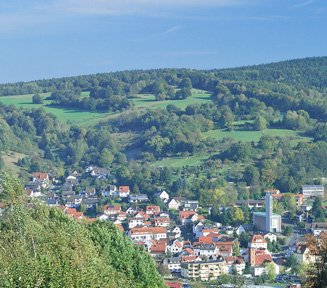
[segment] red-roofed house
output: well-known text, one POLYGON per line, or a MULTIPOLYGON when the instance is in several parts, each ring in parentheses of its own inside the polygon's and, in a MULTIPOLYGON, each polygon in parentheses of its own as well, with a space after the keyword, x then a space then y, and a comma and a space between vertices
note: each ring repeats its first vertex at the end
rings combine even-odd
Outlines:
POLYGON ((130 190, 129 186, 119 186, 119 197, 124 198, 128 197, 130 193, 130 190))
POLYGON ((32 181, 36 181, 40 182, 42 187, 45 188, 49 185, 50 181, 49 176, 47 173, 39 172, 34 172, 32 176, 32 181))
POLYGON ((191 217, 197 213, 194 211, 181 211, 179 212, 180 220, 181 224, 184 225, 192 222, 191 218, 193 218, 191 217))
POLYGON ((107 206, 106 206, 104 210, 104 214, 109 216, 112 215, 117 215, 120 211, 121 213, 121 206, 117 205, 109 205, 107 206))
POLYGON ((74 208, 65 208, 64 213, 69 216, 74 218, 75 219, 82 219, 84 218, 84 214, 83 212, 79 212, 74 208))
POLYGON ((257 235, 253 235, 253 236, 250 243, 249 244, 249 248, 260 249, 258 248, 267 249, 267 243, 263 236, 259 234, 255 234, 257 235))
POLYGON ((151 215, 152 215, 160 213, 160 207, 156 205, 147 205, 146 208, 146 214, 151 215))
POLYGON ((173 240, 175 241, 172 243, 173 244, 168 246, 168 251, 169 251, 174 254, 179 253, 182 251, 183 247, 183 243, 177 240, 173 240))
POLYGON ((166 281, 165 284, 167 287, 172 288, 182 288, 182 284, 179 282, 174 282, 166 281))
POLYGON ((154 256, 162 254, 165 254, 167 251, 167 241, 165 240, 152 240, 152 244, 150 248, 150 253, 153 257, 154 256))

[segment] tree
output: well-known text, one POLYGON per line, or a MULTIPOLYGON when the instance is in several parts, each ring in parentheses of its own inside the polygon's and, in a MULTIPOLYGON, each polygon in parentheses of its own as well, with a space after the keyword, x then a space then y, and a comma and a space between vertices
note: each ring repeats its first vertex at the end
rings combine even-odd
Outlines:
POLYGON ((243 232, 240 234, 239 241, 242 248, 246 248, 248 247, 248 243, 250 240, 250 235, 248 234, 249 233, 243 232))
POLYGON ((183 78, 180 83, 179 86, 179 88, 183 89, 183 88, 187 89, 191 89, 192 87, 192 83, 190 79, 191 78, 183 78))
POLYGON ((33 104, 41 104, 43 103, 43 99, 42 98, 39 94, 35 94, 34 96, 33 94, 32 100, 33 104))
POLYGON ((324 211, 322 207, 321 199, 318 197, 316 197, 313 204, 312 208, 312 212, 317 221, 324 221, 324 211))
POLYGON ((284 230, 283 228, 283 233, 285 236, 289 236, 293 233, 293 229, 292 226, 285 226, 284 230))
POLYGON ((268 123, 267 121, 264 117, 260 116, 259 116, 255 119, 254 124, 254 129, 258 131, 261 131, 266 129, 268 125, 268 123))
POLYGON ((240 256, 240 250, 239 243, 237 242, 233 244, 233 256, 240 256))
POLYGON ((308 247, 311 254, 315 259, 314 263, 308 267, 306 275, 308 280, 304 283, 306 288, 320 288, 327 287, 327 233, 323 231, 318 239, 312 235, 308 236, 307 239, 308 247))
POLYGON ((186 88, 183 88, 181 89, 177 91, 176 91, 175 95, 175 99, 185 99, 191 96, 192 94, 190 89, 186 88))
POLYGON ((276 276, 275 267, 276 266, 272 263, 270 263, 266 265, 266 274, 268 278, 268 279, 270 282, 274 280, 276 276))

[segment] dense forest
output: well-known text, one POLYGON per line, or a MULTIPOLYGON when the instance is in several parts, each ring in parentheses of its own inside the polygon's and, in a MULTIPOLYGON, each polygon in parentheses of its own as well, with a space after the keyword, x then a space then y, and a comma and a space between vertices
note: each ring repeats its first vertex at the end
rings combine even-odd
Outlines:
POLYGON ((99 222, 87 223, 77 222, 65 215, 57 208, 49 208, 37 202, 28 202, 24 195, 23 189, 17 179, 7 174, 0 174, 0 202, 4 205, 1 209, 2 213, 0 220, 0 244, 1 248, 0 259, 0 287, 7 287, 111 287, 164 287, 163 281, 156 269, 154 261, 140 248, 136 246, 111 223, 99 222))
MULTIPOLYGON (((110 169, 118 182, 130 185, 135 192, 145 193, 152 197, 156 188, 164 187, 176 195, 183 195, 206 202, 203 191, 221 188, 234 197, 225 197, 231 202, 237 199, 261 198, 263 189, 275 187, 284 192, 297 192, 302 184, 322 183, 327 171, 327 96, 327 57, 316 57, 262 65, 210 71, 182 69, 137 70, 7 84, 0 85, 0 95, 8 97, 14 95, 47 93, 50 107, 74 108, 83 110, 114 113, 108 119, 86 127, 68 124, 47 113, 44 108, 22 109, 12 106, 0 105, 0 150, 5 151, 15 151, 26 154, 18 162, 21 178, 34 171, 51 171, 60 178, 74 169, 81 171, 87 165, 92 164, 110 169), (231 136, 237 133, 262 133, 260 140, 240 141, 232 137, 219 138, 210 136, 219 131, 231 136), (179 158, 203 157, 196 164, 173 167, 160 163, 166 159, 179 158), (191 99, 194 89, 210 93, 210 101, 189 103, 185 108, 179 108, 179 102, 191 99), (157 109, 135 107, 135 100, 154 96, 154 102, 170 103, 157 109), (269 131, 274 129, 278 135, 270 135, 269 131), (287 131, 288 135, 281 135, 278 131, 287 131)), ((40 97, 32 97, 37 102, 40 97)))

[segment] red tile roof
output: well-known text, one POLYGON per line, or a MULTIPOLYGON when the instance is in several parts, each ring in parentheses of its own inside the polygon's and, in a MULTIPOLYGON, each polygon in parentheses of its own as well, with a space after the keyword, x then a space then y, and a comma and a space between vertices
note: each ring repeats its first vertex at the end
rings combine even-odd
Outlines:
POLYGON ((131 191, 130 190, 129 186, 119 186, 119 192, 123 193, 127 193, 131 191))
POLYGON ((152 243, 150 250, 151 253, 160 254, 162 254, 166 252, 167 244, 167 242, 166 241, 158 240, 160 241, 153 240, 152 243))
POLYGON ((254 266, 260 266, 265 262, 272 262, 272 258, 271 255, 266 253, 265 250, 256 250, 254 256, 254 266))
POLYGON ((167 229, 164 227, 142 227, 140 228, 134 228, 130 229, 130 233, 133 234, 162 234, 167 233, 167 229))
POLYGON ((184 251, 188 253, 190 255, 194 255, 194 251, 190 248, 186 248, 184 251))
POLYGON ((170 282, 166 281, 165 284, 167 287, 174 288, 182 288, 182 284, 179 282, 170 282))
POLYGON ((65 212, 65 214, 74 218, 75 219, 80 219, 84 217, 84 213, 83 212, 79 212, 74 208, 66 208, 64 212, 65 212))
POLYGON ((197 212, 194 211, 180 211, 180 215, 181 219, 186 219, 192 216, 197 212))
POLYGON ((146 206, 146 212, 153 212, 155 213, 160 212, 160 207, 156 205, 150 205, 146 206))
POLYGON ((105 207, 105 210, 110 211, 116 212, 120 212, 121 210, 121 206, 119 205, 109 205, 105 207))
POLYGON ((181 258, 181 262, 194 262, 197 258, 197 256, 191 255, 189 256, 182 256, 181 258))
POLYGON ((254 234, 251 240, 251 243, 266 243, 266 241, 262 235, 258 234, 255 235, 254 234))
POLYGON ((43 181, 44 180, 48 179, 49 178, 47 173, 39 172, 34 172, 33 175, 33 177, 43 181))

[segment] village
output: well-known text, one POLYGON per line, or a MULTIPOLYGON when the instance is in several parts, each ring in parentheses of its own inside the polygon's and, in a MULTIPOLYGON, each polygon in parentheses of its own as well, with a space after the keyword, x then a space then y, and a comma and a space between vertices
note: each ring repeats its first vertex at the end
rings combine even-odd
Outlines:
POLYGON ((289 218, 287 212, 280 215, 273 212, 274 204, 285 196, 276 189, 265 190, 263 200, 237 200, 234 207, 246 206, 251 210, 252 222, 229 226, 210 220, 210 207, 199 207, 199 201, 171 196, 168 190, 154 191, 154 195, 136 194, 125 183, 116 183, 97 189, 91 186, 81 189, 80 182, 86 179, 101 181, 114 179, 106 169, 88 165, 82 174, 74 170, 61 182, 45 172, 32 173, 31 181, 25 184, 25 191, 29 197, 40 200, 49 206, 56 206, 69 216, 79 221, 110 221, 137 245, 142 246, 154 259, 160 272, 165 278, 168 287, 189 287, 195 281, 225 285, 225 287, 244 287, 230 284, 233 279, 244 285, 262 285, 266 283, 275 283, 275 287, 301 287, 301 268, 317 261, 311 254, 305 235, 310 234, 318 237, 327 231, 327 223, 315 221, 311 214, 312 206, 315 199, 324 199, 324 185, 304 185, 298 194, 292 194, 296 204, 296 221, 289 218))

